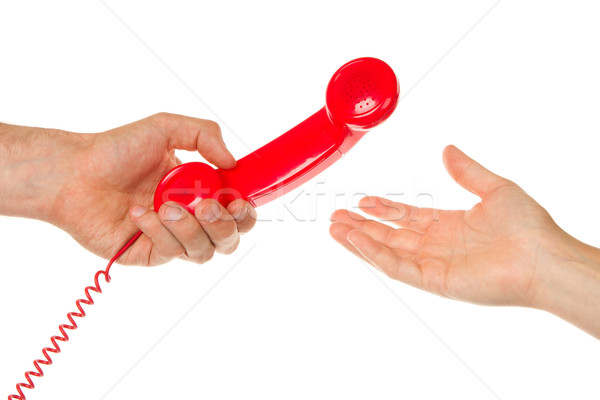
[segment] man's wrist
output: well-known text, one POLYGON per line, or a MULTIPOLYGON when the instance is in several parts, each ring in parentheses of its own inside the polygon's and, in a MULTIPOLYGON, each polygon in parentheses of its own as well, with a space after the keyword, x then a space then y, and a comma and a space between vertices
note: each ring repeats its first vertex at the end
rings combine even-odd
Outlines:
POLYGON ((0 124, 0 215, 17 216, 38 219, 50 222, 54 207, 59 199, 60 188, 67 183, 73 173, 75 154, 79 148, 87 142, 87 135, 83 135, 57 130, 0 124))

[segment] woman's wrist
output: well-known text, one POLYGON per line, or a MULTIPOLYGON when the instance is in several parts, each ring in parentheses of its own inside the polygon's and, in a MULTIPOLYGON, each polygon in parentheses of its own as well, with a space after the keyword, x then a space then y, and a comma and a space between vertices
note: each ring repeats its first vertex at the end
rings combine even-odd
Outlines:
POLYGON ((60 201, 60 190, 72 178, 77 151, 88 142, 88 135, 84 135, 57 130, 0 124, 0 214, 5 215, 32 218, 52 222, 52 216, 57 205, 60 201))
POLYGON ((600 339, 600 249, 588 245, 563 232, 564 240, 553 249, 554 255, 546 266, 539 266, 544 272, 537 280, 538 291, 533 306, 551 313, 577 326, 600 339))

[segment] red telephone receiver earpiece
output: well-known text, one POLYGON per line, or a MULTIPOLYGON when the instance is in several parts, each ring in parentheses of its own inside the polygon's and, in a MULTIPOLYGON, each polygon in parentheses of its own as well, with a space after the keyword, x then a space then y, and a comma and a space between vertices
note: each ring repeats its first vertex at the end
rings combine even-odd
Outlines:
POLYGON ((347 63, 335 72, 328 85, 326 95, 326 106, 298 125, 269 143, 239 160, 235 168, 227 170, 215 169, 204 163, 194 162, 180 165, 168 172, 159 184, 155 193, 154 204, 156 212, 165 201, 175 201, 193 213, 196 205, 204 198, 215 198, 225 206, 234 199, 241 197, 257 207, 292 190, 318 174, 336 161, 356 143, 368 130, 376 126, 389 117, 397 105, 399 93, 398 81, 392 69, 384 62, 375 58, 360 58, 347 63))

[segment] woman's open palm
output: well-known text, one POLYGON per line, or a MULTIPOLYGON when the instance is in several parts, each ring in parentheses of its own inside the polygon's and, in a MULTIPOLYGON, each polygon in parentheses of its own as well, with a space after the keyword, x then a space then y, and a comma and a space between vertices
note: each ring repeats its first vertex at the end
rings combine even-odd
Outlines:
POLYGON ((349 250, 370 263, 391 277, 443 296, 483 304, 532 305, 536 297, 535 276, 540 268, 544 268, 544 260, 568 235, 557 226, 548 213, 516 184, 492 173, 453 146, 448 146, 444 152, 444 163, 451 177, 463 187, 480 197, 481 201, 468 211, 456 210, 451 211, 419 208, 377 197, 365 197, 358 206, 366 213, 399 226, 397 230, 385 224, 364 218, 358 214, 344 210, 337 210, 332 217, 331 235, 349 250))

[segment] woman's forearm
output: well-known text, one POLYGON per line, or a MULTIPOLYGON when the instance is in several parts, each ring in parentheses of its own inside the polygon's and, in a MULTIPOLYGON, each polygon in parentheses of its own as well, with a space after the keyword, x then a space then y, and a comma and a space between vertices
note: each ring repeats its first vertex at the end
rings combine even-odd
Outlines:
POLYGON ((546 270, 546 275, 540 278, 540 295, 536 302, 535 306, 558 316, 600 339, 600 249, 585 244, 567 235, 564 248, 559 249, 560 254, 546 270))
POLYGON ((18 216, 49 221, 52 211, 61 200, 58 194, 61 187, 66 184, 73 169, 74 152, 82 142, 81 135, 57 130, 0 124, 0 215, 18 216))

